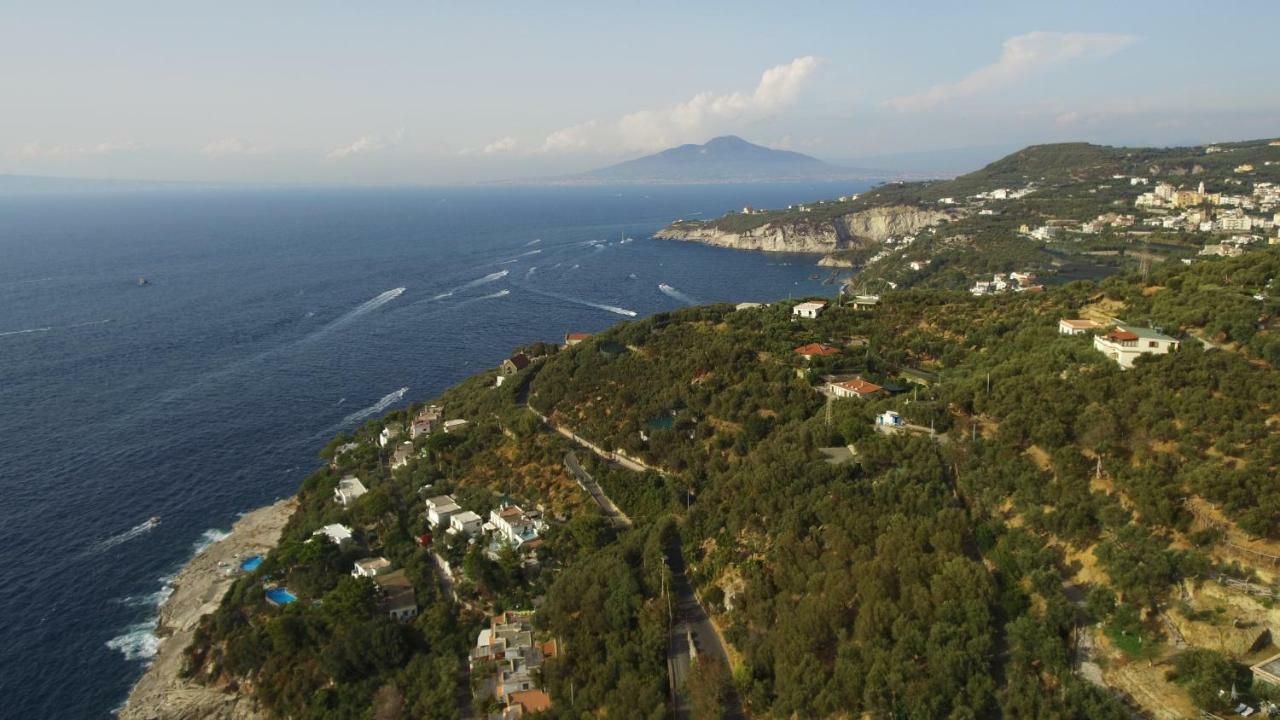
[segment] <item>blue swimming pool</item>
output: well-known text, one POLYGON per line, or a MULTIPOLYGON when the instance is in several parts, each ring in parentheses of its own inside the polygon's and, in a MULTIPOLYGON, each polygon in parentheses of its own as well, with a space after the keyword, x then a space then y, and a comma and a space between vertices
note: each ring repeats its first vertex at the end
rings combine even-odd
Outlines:
POLYGON ((285 605, 293 602, 297 600, 296 596, 286 589, 277 587, 267 590, 265 594, 268 601, 276 605, 285 605))
POLYGON ((255 555, 244 560, 240 565, 240 567, 243 571, 250 572, 258 568, 261 564, 263 560, 262 556, 255 555))

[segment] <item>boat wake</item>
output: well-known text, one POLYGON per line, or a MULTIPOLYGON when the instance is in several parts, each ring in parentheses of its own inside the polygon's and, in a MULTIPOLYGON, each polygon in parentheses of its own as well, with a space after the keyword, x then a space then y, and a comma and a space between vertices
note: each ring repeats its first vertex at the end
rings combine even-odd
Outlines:
POLYGON ((93 545, 89 550, 89 554, 100 553, 141 536, 149 532, 159 524, 159 519, 153 517, 123 532, 105 539, 93 545))
POLYGON ((317 334, 327 332, 347 324, 356 319, 383 306, 397 298, 405 292, 406 287, 399 287, 384 292, 360 305, 332 322, 317 332, 317 334))
POLYGON ((344 426, 360 421, 384 410, 402 399, 409 389, 408 387, 403 387, 388 394, 372 405, 350 414, 343 418, 337 425, 344 426))
POLYGON ((41 327, 39 328, 35 328, 20 330, 0 332, 0 337, 27 334, 48 332, 54 329, 51 327, 41 327))
POLYGON ((542 248, 538 248, 518 254, 499 263, 500 264, 505 264, 517 262, 521 258, 536 255, 542 252, 542 248))
POLYGON ((511 294, 510 289, 504 289, 497 292, 468 299, 455 305, 452 309, 456 309, 480 301, 499 298, 507 296, 511 294))
POLYGON ((494 282, 508 276, 510 271, 505 269, 484 276, 450 289, 425 300, 415 304, 437 301, 451 297, 458 292, 494 282))
POLYGON ((48 332, 58 329, 72 329, 103 324, 110 323, 111 319, 106 319, 77 323, 60 327, 54 326, 50 326, 0 332, 0 337, 12 336, 48 332))
POLYGON ((676 300, 689 305, 697 305, 698 303, 695 299, 670 285, 663 283, 658 285, 658 289, 664 294, 676 300))
POLYGON ((527 286, 516 286, 519 288, 537 295, 570 303, 594 308, 629 317, 636 317, 637 313, 635 311, 611 305, 599 303, 532 288, 527 286))
POLYGON ((527 243, 526 242, 526 246, 530 246, 538 244, 542 242, 542 238, 537 238, 527 243))

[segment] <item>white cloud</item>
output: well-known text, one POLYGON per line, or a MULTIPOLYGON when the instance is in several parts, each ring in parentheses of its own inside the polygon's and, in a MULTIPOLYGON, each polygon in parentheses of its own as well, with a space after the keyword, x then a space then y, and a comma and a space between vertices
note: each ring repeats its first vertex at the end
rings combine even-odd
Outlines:
POLYGON ((16 153, 19 157, 34 159, 42 158, 60 159, 64 158, 101 156, 141 151, 144 146, 134 141, 117 141, 103 142, 92 145, 72 146, 46 142, 39 140, 34 140, 21 146, 16 153))
POLYGON ((923 93, 889 99, 883 104, 891 109, 907 111, 923 110, 958 99, 984 94, 1014 83, 1043 70, 1077 60, 1094 60, 1108 57, 1133 44, 1138 39, 1131 35, 1107 33, 1082 33, 1032 32, 1009 38, 1003 42, 1001 55, 997 61, 976 70, 956 82, 936 85, 923 93))
POLYGON ((401 127, 391 138, 386 140, 376 135, 366 135, 362 136, 350 144, 333 149, 325 157, 329 160, 340 160, 359 155, 374 154, 398 145, 403 139, 405 130, 401 127))
POLYGON ((486 145, 481 152, 484 154, 492 154, 506 152, 513 150, 517 145, 516 139, 510 136, 506 136, 486 145))
POLYGON ((796 102, 803 87, 820 63, 814 56, 805 56, 764 71, 754 91, 719 94, 705 92, 672 107, 634 112, 612 122, 592 120, 555 131, 547 136, 539 148, 541 152, 598 151, 641 151, 657 149, 684 142, 705 140, 708 135, 724 131, 742 121, 760 117, 788 108, 796 102))
POLYGON ((205 145, 201 152, 205 156, 213 158, 219 158, 231 156, 257 155, 264 153, 265 149, 239 138, 231 137, 212 141, 205 145))

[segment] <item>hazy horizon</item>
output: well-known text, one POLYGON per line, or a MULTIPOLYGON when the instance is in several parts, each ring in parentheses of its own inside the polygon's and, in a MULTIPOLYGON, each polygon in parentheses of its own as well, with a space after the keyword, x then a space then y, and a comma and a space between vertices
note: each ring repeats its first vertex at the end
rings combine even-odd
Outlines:
POLYGON ((178 7, 149 1, 108 5, 56 2, 18 3, 0 34, 0 58, 11 71, 0 76, 7 111, 0 116, 0 174, 141 180, 289 184, 446 184, 535 179, 589 170, 681 144, 732 133, 761 145, 798 151, 835 163, 926 154, 912 171, 958 171, 1025 144, 1067 141, 1164 146, 1267 137, 1280 128, 1280 96, 1270 70, 1269 30, 1280 17, 1280 7, 1259 1, 1234 4, 1231 12, 1204 15, 1188 2, 1086 3, 1058 9, 999 2, 977 9, 936 3, 909 18, 881 6, 828 8, 810 2, 748 12, 727 3, 614 7, 567 3, 549 7, 424 7, 400 1, 368 6, 327 3, 178 7), (950 154, 956 167, 927 168, 932 153, 950 154))

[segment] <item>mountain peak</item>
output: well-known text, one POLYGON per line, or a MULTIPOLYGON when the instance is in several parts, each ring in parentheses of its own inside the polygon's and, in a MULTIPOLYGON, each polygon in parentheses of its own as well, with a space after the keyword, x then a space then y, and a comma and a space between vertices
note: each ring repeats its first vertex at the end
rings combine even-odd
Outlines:
POLYGON ((633 183, 698 183, 815 180, 837 179, 850 176, 850 172, 813 157, 796 152, 774 149, 752 143, 734 135, 713 137, 704 144, 685 144, 587 173, 580 177, 585 181, 633 183))

